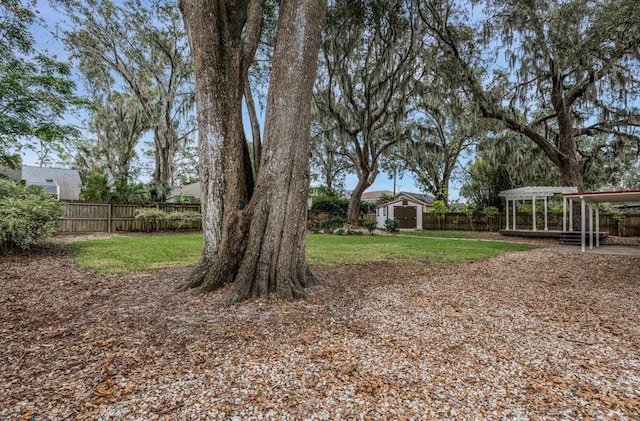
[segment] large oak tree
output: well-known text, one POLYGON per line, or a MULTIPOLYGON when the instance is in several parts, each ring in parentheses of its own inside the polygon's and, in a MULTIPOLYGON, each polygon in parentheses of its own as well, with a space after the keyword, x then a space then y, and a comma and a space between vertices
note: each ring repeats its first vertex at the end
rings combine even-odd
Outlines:
MULTIPOLYGON (((427 26, 435 44, 441 52, 442 71, 449 74, 453 83, 464 87, 473 95, 482 116, 502 123, 507 128, 531 139, 559 169, 562 185, 584 188, 584 160, 591 158, 594 150, 588 148, 595 137, 609 142, 622 138, 635 138, 635 128, 639 125, 638 94, 639 82, 636 76, 640 57, 640 2, 624 0, 572 0, 550 1, 488 0, 476 2, 484 6, 484 14, 477 18, 479 28, 470 27, 469 9, 456 0, 432 0, 418 2, 421 20, 427 26), (482 59, 492 59, 494 72, 491 76, 480 72, 482 59), (483 47, 496 53, 492 57, 482 56, 483 47)), ((609 147, 605 143, 595 149, 609 147)))
POLYGON ((179 5, 184 17, 194 60, 198 112, 201 176, 204 192, 203 202, 205 241, 202 263, 184 287, 198 287, 207 291, 232 283, 227 298, 230 303, 254 295, 293 299, 306 295, 302 288, 314 282, 305 258, 306 203, 309 178, 309 138, 311 98, 326 2, 322 0, 281 1, 267 103, 263 148, 254 190, 248 150, 242 127, 241 104, 248 67, 255 53, 262 26, 263 5, 261 1, 249 0, 238 2, 181 0, 179 5))

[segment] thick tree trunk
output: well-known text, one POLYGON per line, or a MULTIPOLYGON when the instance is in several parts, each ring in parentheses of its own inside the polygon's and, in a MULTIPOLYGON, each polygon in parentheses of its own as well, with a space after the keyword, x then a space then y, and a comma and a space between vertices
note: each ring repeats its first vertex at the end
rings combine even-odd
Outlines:
POLYGON ((267 105, 263 151, 255 193, 248 208, 241 213, 238 226, 248 230, 248 235, 242 243, 246 248, 237 275, 228 295, 228 301, 233 302, 255 295, 265 297, 270 295, 289 300, 306 296, 303 288, 315 282, 305 258, 305 240, 309 178, 309 138, 312 89, 315 78, 318 54, 326 4, 326 0, 283 0, 280 4, 278 27, 267 105))
MULTIPOLYGON (((245 207, 251 193, 246 163, 247 151, 239 109, 248 63, 242 61, 247 57, 223 42, 229 37, 229 26, 213 27, 219 21, 224 5, 184 0, 179 3, 185 19, 194 59, 201 151, 201 175, 204 188, 203 208, 205 235, 205 249, 202 263, 185 287, 200 287, 204 290, 212 290, 233 281, 227 300, 234 302, 252 295, 266 296, 273 294, 279 298, 292 299, 304 296, 303 288, 313 282, 305 257, 306 202, 309 179, 309 148, 310 106, 326 0, 280 1, 279 19, 268 100, 264 143, 256 188, 249 204, 245 207), (208 233, 214 237, 207 241, 208 233)), ((247 9, 249 20, 256 15, 258 2, 250 2, 247 9)), ((245 29, 238 34, 252 32, 245 29)))
POLYGON ((227 10, 227 2, 183 0, 178 3, 184 19, 193 58, 198 116, 198 140, 202 194, 201 204, 203 219, 204 246, 201 262, 182 288, 202 287, 212 289, 230 280, 220 274, 230 264, 224 259, 233 249, 222 247, 222 243, 234 245, 236 228, 229 229, 237 219, 237 212, 246 206, 253 184, 242 120, 241 107, 247 70, 255 52, 260 31, 262 11, 260 1, 252 1, 242 10, 227 10))
POLYGON ((354 225, 358 225, 360 218, 360 211, 361 197, 365 190, 373 184, 369 180, 370 178, 368 173, 359 173, 358 176, 358 182, 354 190, 351 195, 348 206, 347 215, 347 220, 349 224, 354 225))

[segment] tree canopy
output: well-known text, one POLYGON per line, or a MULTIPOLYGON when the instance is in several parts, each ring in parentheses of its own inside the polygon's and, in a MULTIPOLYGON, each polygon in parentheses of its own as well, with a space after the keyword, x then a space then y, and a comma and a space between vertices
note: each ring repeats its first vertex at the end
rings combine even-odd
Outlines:
MULTIPOLYGON (((129 0, 120 5, 108 0, 83 1, 67 0, 56 0, 69 20, 69 27, 64 29, 64 40, 79 62, 79 68, 90 87, 97 113, 93 119, 93 128, 102 144, 107 140, 101 132, 100 113, 110 113, 117 118, 118 108, 117 102, 127 96, 128 111, 137 114, 140 118, 127 117, 119 122, 119 131, 123 131, 125 124, 129 143, 134 140, 130 136, 149 129, 153 135, 155 168, 153 174, 153 181, 167 188, 172 184, 175 168, 174 160, 178 151, 189 141, 188 136, 193 130, 189 113, 194 101, 193 92, 192 69, 186 36, 180 16, 174 3, 163 0, 144 2, 137 0, 129 0), (111 97, 107 104, 100 105, 106 95, 111 97)), ((111 145, 114 150, 122 149, 123 143, 111 145)), ((119 138, 114 142, 127 141, 119 138)))
POLYGON ((36 49, 33 35, 30 31, 30 26, 40 22, 33 2, 14 0, 0 0, 0 7, 0 94, 0 164, 16 168, 19 164, 19 152, 24 148, 36 149, 41 141, 45 149, 58 145, 76 131, 71 125, 63 123, 63 115, 78 101, 73 92, 75 85, 71 77, 70 65, 36 49))
POLYGON ((640 41, 640 3, 623 0, 594 1, 590 0, 535 1, 499 0, 478 1, 482 14, 476 26, 471 26, 471 9, 454 0, 433 0, 418 3, 420 16, 440 52, 438 59, 444 63, 443 69, 449 76, 452 83, 457 84, 471 93, 483 117, 499 122, 507 128, 530 138, 560 170, 562 184, 584 189, 584 160, 621 138, 637 141, 636 129, 640 120, 637 73, 640 41), (598 134, 597 139, 605 143, 592 142, 598 134))

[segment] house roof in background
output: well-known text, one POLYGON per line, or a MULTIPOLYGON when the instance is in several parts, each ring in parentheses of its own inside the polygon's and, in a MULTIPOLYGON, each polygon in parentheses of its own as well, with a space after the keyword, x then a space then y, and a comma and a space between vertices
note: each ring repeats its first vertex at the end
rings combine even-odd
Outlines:
POLYGON ((50 180, 60 185, 81 185, 81 180, 78 171, 69 169, 53 168, 40 167, 23 165, 22 168, 22 178, 28 182, 34 182, 43 183, 52 182, 50 180))
POLYGON ((187 196, 192 196, 196 198, 200 199, 202 195, 202 191, 201 186, 199 182, 188 184, 172 190, 171 195, 176 197, 182 193, 187 196))
POLYGON ((376 191, 367 191, 363 193, 361 197, 361 201, 368 201, 372 202, 378 200, 380 197, 385 196, 392 196, 394 195, 393 191, 385 190, 380 190, 376 191))
POLYGON ((433 206, 433 198, 427 195, 412 193, 400 192, 394 199, 384 203, 377 205, 376 208, 384 207, 391 205, 395 203, 399 203, 405 200, 409 201, 413 203, 425 206, 433 206), (419 195, 421 197, 415 197, 419 195), (427 200, 423 200, 424 197, 427 200))
POLYGON ((0 175, 3 175, 16 181, 20 181, 22 177, 21 176, 21 170, 16 170, 0 165, 0 175))

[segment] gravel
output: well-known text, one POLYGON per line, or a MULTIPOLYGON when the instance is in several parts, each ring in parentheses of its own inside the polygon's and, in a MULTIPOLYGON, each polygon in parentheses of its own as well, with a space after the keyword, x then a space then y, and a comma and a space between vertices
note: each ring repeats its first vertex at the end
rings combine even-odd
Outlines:
POLYGON ((313 269, 321 284, 309 289, 309 299, 291 303, 256 299, 231 307, 222 306, 222 291, 205 295, 175 292, 189 270, 171 269, 137 273, 124 277, 95 275, 76 268, 72 249, 60 241, 48 243, 29 253, 0 259, 0 418, 34 420, 87 419, 113 420, 208 419, 212 420, 457 419, 531 420, 536 419, 640 419, 640 257, 563 253, 541 241, 541 248, 443 268, 425 267, 421 274, 392 262, 313 269))

